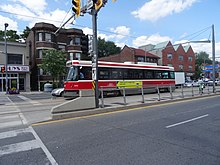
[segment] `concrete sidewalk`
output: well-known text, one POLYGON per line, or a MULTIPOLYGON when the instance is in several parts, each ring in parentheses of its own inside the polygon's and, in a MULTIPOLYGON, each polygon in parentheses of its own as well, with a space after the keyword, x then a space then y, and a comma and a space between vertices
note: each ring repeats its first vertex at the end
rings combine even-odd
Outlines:
POLYGON ((203 93, 200 93, 198 88, 197 87, 191 88, 186 88, 180 89, 176 89, 173 93, 165 92, 158 94, 159 93, 149 94, 145 94, 144 96, 144 100, 142 95, 133 95, 127 96, 124 98, 123 96, 117 97, 108 97, 104 98, 103 103, 101 99, 99 99, 100 108, 93 109, 81 110, 70 112, 52 114, 52 120, 62 119, 67 118, 78 117, 92 115, 111 112, 124 110, 129 109, 143 107, 158 104, 166 103, 171 102, 176 102, 182 100, 190 100, 203 97, 208 97, 218 95, 220 95, 220 86, 216 86, 216 93, 212 93, 211 88, 207 89, 208 88, 204 89, 203 93))

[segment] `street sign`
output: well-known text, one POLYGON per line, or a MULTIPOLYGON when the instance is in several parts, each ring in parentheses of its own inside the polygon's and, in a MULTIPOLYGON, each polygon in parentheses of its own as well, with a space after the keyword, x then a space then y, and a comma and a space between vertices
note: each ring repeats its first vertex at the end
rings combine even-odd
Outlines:
POLYGON ((97 80, 96 69, 97 68, 92 68, 92 80, 97 80))

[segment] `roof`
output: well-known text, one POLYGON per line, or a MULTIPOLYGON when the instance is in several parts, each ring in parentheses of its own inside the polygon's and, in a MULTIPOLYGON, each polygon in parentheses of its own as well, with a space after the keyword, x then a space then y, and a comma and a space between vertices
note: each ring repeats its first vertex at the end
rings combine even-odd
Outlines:
POLYGON ((153 48, 156 49, 162 49, 166 47, 170 41, 166 41, 164 42, 159 43, 153 48))
POLYGON ((180 45, 178 44, 179 45, 174 45, 173 47, 176 52, 177 50, 178 49, 180 45))
POLYGON ((189 45, 185 46, 183 46, 184 51, 187 52, 191 46, 189 45))
POLYGON ((134 52, 134 55, 137 56, 145 56, 159 59, 160 57, 157 56, 148 52, 141 49, 133 48, 130 47, 130 50, 131 48, 134 52))

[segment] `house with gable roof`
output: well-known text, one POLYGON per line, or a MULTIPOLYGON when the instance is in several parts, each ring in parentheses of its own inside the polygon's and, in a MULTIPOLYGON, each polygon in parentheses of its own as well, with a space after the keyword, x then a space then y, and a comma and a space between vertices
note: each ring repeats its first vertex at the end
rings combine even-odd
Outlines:
POLYGON ((129 47, 126 45, 125 45, 119 54, 109 55, 111 56, 103 57, 99 58, 99 60, 103 61, 118 62, 122 62, 120 63, 126 62, 130 62, 134 63, 143 62, 154 63, 158 64, 158 60, 161 58, 149 52, 145 51, 144 50, 135 48, 129 47))
POLYGON ((184 46, 181 44, 173 45, 170 41, 167 41, 159 43, 156 45, 152 45, 152 44, 139 47, 141 49, 151 53, 161 58, 159 59, 158 64, 161 65, 165 65, 174 67, 174 70, 177 71, 181 71, 185 72, 186 77, 191 77, 194 75, 195 69, 195 54, 191 46, 190 45, 184 46))

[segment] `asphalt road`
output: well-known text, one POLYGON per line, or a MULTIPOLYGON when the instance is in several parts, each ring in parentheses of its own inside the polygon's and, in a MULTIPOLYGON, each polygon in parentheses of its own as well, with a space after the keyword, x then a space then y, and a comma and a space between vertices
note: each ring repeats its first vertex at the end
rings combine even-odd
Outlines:
MULTIPOLYGON (((216 97, 202 98, 190 101, 182 101, 178 103, 169 103, 158 105, 150 106, 138 109, 129 109, 122 112, 104 114, 59 121, 32 126, 39 137, 57 163, 61 165, 104 165, 124 165, 133 164, 142 165, 158 165, 220 165, 220 140, 219 136, 220 130, 220 96, 214 96, 216 97)), ((11 155, 7 155, 3 157, 8 160, 11 155)), ((19 159, 25 159, 24 156, 19 159)))

